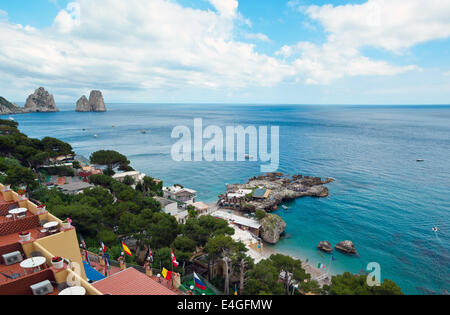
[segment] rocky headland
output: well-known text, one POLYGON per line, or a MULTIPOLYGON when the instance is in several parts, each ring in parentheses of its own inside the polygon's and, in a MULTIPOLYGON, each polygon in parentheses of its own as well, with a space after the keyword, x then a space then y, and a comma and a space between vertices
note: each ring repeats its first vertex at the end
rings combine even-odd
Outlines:
POLYGON ((271 191, 270 192, 267 198, 246 200, 241 202, 248 206, 256 210, 260 209, 269 212, 276 211, 281 203, 303 197, 319 197, 317 198, 327 197, 329 194, 328 188, 323 185, 333 182, 335 179, 327 178, 324 180, 318 177, 303 176, 301 174, 289 176, 282 173, 269 173, 267 174, 252 178, 245 184, 233 184, 227 186, 227 194, 231 192, 236 192, 243 189, 248 189, 263 188, 271 191))
POLYGON ((0 115, 8 115, 29 113, 38 112, 58 112, 59 110, 56 105, 54 99, 53 95, 52 95, 42 87, 40 87, 32 94, 27 98, 25 106, 23 108, 16 105, 8 101, 4 98, 0 96, 0 115))
POLYGON ((24 109, 6 100, 5 98, 1 97, 0 98, 0 115, 6 115, 15 114, 24 113, 24 109))
POLYGON ((76 106, 76 111, 79 112, 106 112, 106 106, 103 99, 102 92, 97 90, 94 90, 90 92, 89 101, 85 95, 84 95, 77 101, 76 106))

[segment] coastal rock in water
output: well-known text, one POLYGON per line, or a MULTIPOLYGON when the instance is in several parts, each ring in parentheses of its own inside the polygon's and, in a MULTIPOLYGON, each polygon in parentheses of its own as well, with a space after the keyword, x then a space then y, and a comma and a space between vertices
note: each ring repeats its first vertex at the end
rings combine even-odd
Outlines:
POLYGON ((267 216, 263 218, 260 222, 261 226, 260 232, 261 234, 261 238, 266 242, 271 244, 275 244, 280 240, 280 235, 285 231, 286 227, 286 223, 281 217, 272 214, 268 214, 267 216))
POLYGON ((13 114, 24 113, 25 111, 21 108, 14 104, 6 100, 5 98, 1 97, 0 98, 0 115, 6 115, 13 114))
POLYGON ((332 244, 330 242, 326 241, 321 241, 318 246, 318 249, 328 253, 331 253, 333 250, 332 244))
POLYGON ((40 87, 32 94, 28 98, 25 105, 24 109, 28 112, 57 112, 60 110, 56 106, 53 96, 42 87, 40 87))
POLYGON ((89 100, 90 111, 97 112, 105 112, 106 110, 106 106, 104 102, 103 96, 101 91, 93 90, 95 91, 91 91, 90 95, 89 100))
POLYGON ((77 102, 76 107, 76 111, 79 112, 105 112, 106 110, 106 106, 103 99, 102 92, 97 90, 94 90, 90 92, 89 100, 83 95, 77 102))
POLYGON ((335 249, 346 254, 357 254, 357 252, 352 241, 347 240, 336 244, 335 249))
POLYGON ((77 101, 76 106, 76 111, 79 112, 91 112, 89 102, 86 96, 84 95, 77 101))

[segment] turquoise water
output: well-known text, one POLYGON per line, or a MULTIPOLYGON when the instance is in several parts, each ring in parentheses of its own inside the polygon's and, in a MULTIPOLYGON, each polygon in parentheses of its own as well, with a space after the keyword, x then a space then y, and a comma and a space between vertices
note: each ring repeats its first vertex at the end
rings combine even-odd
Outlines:
POLYGON ((370 106, 292 106, 199 105, 111 104, 107 113, 77 113, 73 111, 74 105, 60 106, 61 112, 55 113, 16 115, 22 131, 33 137, 54 136, 70 143, 77 152, 86 156, 98 149, 115 149, 127 155, 135 168, 151 176, 163 179, 166 184, 180 183, 199 191, 199 199, 207 202, 216 201, 218 194, 224 192, 226 183, 242 182, 260 173, 259 162, 174 162, 170 155, 171 146, 176 140, 170 138, 173 126, 186 125, 192 128, 194 118, 203 118, 204 126, 215 124, 222 127, 233 125, 276 125, 280 127, 280 171, 291 174, 295 173, 336 178, 336 182, 328 185, 331 196, 322 199, 304 198, 288 204, 289 211, 277 211, 287 222, 286 236, 274 247, 278 250, 308 260, 314 264, 322 262, 334 273, 348 270, 357 273, 370 262, 378 262, 381 266, 381 275, 397 282, 406 293, 424 294, 439 293, 450 289, 450 196, 450 106, 370 106), (336 253, 337 260, 330 265, 330 256, 316 251, 318 241, 327 240, 333 244, 346 239, 354 241, 360 257, 349 257, 336 253), (432 227, 437 225, 440 229, 438 233, 432 232, 432 227), (416 163, 417 158, 425 158, 425 163, 416 163), (148 130, 147 134, 140 134, 141 129, 148 130))

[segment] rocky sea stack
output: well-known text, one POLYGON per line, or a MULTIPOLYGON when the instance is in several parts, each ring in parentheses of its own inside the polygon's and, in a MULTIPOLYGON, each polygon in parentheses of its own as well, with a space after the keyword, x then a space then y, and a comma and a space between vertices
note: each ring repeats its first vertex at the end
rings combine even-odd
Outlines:
POLYGON ((89 101, 85 95, 84 95, 77 101, 76 106, 76 111, 79 112, 105 112, 106 110, 106 106, 103 99, 102 92, 97 90, 93 90, 90 94, 89 101))
POLYGON ((335 249, 346 254, 355 255, 357 254, 357 252, 353 243, 352 241, 346 240, 347 241, 339 242, 340 243, 336 244, 335 249))
POLYGON ((266 242, 272 244, 276 244, 279 240, 281 234, 285 231, 286 227, 286 222, 280 217, 276 215, 271 214, 267 214, 264 218, 260 220, 261 227, 260 232, 261 238, 266 242))
POLYGON ((48 92, 42 87, 40 87, 32 94, 28 98, 25 105, 24 110, 27 112, 57 112, 60 110, 56 106, 53 95, 48 92))
POLYGON ((333 252, 333 248, 331 243, 327 241, 321 241, 318 246, 318 249, 323 251, 327 253, 329 253, 333 252))

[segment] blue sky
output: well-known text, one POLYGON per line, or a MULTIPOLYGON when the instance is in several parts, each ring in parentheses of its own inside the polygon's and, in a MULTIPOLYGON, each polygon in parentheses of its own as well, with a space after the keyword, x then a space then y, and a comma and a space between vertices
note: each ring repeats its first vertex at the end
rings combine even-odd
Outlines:
POLYGON ((0 95, 20 103, 38 86, 44 86, 54 95, 57 102, 74 102, 92 89, 103 89, 107 102, 180 102, 334 104, 448 104, 450 93, 450 1, 392 0, 347 1, 343 0, 257 0, 130 0, 126 2, 118 0, 32 0, 0 1, 0 95))

